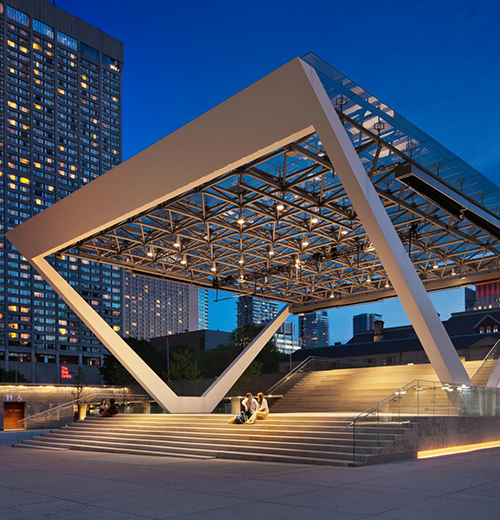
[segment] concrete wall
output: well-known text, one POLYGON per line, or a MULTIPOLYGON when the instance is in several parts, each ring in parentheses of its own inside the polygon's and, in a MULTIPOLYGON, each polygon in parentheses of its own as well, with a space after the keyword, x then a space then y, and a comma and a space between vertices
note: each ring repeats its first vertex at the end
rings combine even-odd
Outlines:
POLYGON ((480 416, 476 417, 464 416, 440 416, 432 417, 411 417, 412 426, 405 434, 394 441, 385 445, 381 453, 368 457, 368 464, 380 463, 412 458, 416 458, 419 452, 429 450, 464 446, 472 444, 478 444, 487 442, 500 441, 500 416, 480 416))
MULTIPOLYGON (((282 374, 277 373, 275 374, 261 374, 248 381, 243 385, 237 387, 236 385, 228 392, 228 396, 235 396, 244 394, 249 391, 253 393, 254 395, 260 392, 266 393, 269 388, 282 378, 282 374)), ((206 378, 194 383, 187 381, 183 382, 179 381, 173 381, 168 384, 178 395, 187 395, 200 396, 214 382, 216 378, 206 378)))
POLYGON ((58 427, 61 420, 73 417, 74 410, 72 406, 51 415, 48 423, 45 417, 43 423, 28 419, 32 416, 74 400, 79 396, 85 401, 96 403, 103 399, 109 399, 113 397, 118 400, 123 396, 124 389, 117 387, 88 386, 84 388, 82 393, 78 396, 76 387, 69 385, 41 385, 0 383, 0 429, 3 429, 3 415, 4 403, 13 402, 22 402, 26 404, 27 428, 37 428, 58 427))
MULTIPOLYGON (((68 369, 73 378, 66 380, 61 378, 61 365, 57 363, 14 362, 10 361, 7 368, 5 362, 0 362, 0 368, 11 370, 17 370, 24 375, 27 380, 32 383, 51 384, 71 384, 78 372, 79 365, 73 364, 67 364, 68 369)), ((81 365, 83 372, 83 382, 87 385, 102 385, 102 378, 99 371, 99 366, 81 365)))

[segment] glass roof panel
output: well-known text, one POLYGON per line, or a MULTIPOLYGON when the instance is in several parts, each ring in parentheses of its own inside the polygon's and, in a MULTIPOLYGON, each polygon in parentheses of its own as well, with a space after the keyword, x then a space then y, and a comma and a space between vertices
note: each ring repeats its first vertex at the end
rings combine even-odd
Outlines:
MULTIPOLYGON (((300 58, 315 69, 326 91, 336 108, 341 108, 342 112, 366 128, 374 131, 374 124, 381 122, 385 123, 385 127, 381 132, 381 137, 401 150, 407 152, 411 150, 412 158, 425 168, 434 173, 438 173, 440 178, 469 196, 496 215, 500 214, 500 188, 490 180, 475 169, 381 101, 314 54, 310 53, 300 58)), ((359 146, 359 135, 350 134, 355 146, 359 146)))

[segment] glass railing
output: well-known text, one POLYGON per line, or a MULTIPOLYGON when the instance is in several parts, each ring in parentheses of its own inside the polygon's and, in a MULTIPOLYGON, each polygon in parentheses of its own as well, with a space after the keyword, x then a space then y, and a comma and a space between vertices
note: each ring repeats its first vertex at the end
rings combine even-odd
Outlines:
POLYGON ((500 389, 484 388, 466 385, 456 385, 432 381, 414 380, 355 417, 351 424, 343 430, 352 432, 353 454, 353 462, 360 460, 362 448, 379 446, 402 431, 405 425, 413 417, 452 416, 468 417, 479 416, 500 416, 500 389))
POLYGON ((273 386, 267 390, 267 394, 271 396, 279 394, 281 397, 311 372, 319 371, 340 369, 373 366, 362 362, 356 361, 309 356, 295 367, 273 386))
POLYGON ((471 380, 474 386, 483 387, 487 385, 489 378, 495 367, 497 362, 500 357, 500 340, 497 341, 481 363, 471 376, 471 380))
MULTIPOLYGON (((17 429, 21 430, 28 429, 40 429, 59 428, 90 416, 98 416, 102 395, 97 393, 94 395, 88 395, 63 403, 43 403, 43 410, 40 410, 40 405, 36 411, 33 405, 28 405, 26 417, 17 422, 17 429)), ((114 398, 120 414, 164 413, 163 411, 149 396, 142 394, 127 394, 117 391, 114 398)))

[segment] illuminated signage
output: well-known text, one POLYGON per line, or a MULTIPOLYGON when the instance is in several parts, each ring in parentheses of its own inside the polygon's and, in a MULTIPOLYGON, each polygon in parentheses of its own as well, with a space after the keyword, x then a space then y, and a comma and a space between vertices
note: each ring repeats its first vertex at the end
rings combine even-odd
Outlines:
POLYGON ((72 379, 72 375, 69 371, 68 367, 63 365, 62 367, 61 365, 61 379, 72 379))

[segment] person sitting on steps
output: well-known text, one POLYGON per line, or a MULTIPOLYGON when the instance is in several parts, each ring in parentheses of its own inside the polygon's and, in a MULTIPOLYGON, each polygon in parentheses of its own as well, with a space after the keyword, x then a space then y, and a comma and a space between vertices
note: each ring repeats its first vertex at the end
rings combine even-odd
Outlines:
POLYGON ((248 392, 245 399, 243 400, 242 404, 243 410, 247 419, 246 423, 247 422, 249 422, 252 417, 256 414, 258 407, 259 406, 257 400, 253 397, 251 392, 248 392))
POLYGON ((228 421, 228 424, 239 424, 246 423, 256 412, 258 407, 258 403, 252 396, 251 392, 247 392, 245 399, 241 402, 241 410, 240 414, 239 414, 228 421))
POLYGON ((253 424, 256 419, 265 419, 269 414, 269 410, 268 403, 264 396, 263 392, 258 392, 257 397, 258 407, 256 412, 248 419, 247 424, 253 424))

